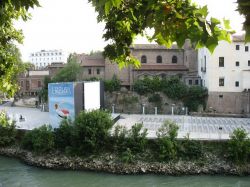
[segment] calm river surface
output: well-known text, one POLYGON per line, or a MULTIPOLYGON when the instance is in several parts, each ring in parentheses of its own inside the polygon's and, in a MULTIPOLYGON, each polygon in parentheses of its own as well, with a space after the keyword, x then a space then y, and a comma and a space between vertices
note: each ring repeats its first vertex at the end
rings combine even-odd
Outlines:
POLYGON ((89 172, 75 171, 57 171, 44 169, 40 169, 35 167, 28 166, 22 163, 15 159, 8 158, 0 156, 0 187, 156 187, 160 186, 173 187, 241 187, 250 187, 250 177, 216 176, 194 176, 172 177, 168 176, 146 175, 116 175, 100 173, 89 172))

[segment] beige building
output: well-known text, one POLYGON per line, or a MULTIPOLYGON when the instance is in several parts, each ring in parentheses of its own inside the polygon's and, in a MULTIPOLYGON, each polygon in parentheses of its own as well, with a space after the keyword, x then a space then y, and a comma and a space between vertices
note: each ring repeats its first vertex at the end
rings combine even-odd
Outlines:
POLYGON ((208 100, 207 107, 220 113, 239 113, 249 114, 250 112, 249 108, 250 78, 250 43, 245 43, 243 36, 233 36, 232 41, 234 42, 230 43, 223 41, 219 42, 219 44, 212 55, 208 50, 204 48, 199 50, 198 55, 199 74, 201 77, 203 86, 205 86, 208 90, 209 95, 208 100))

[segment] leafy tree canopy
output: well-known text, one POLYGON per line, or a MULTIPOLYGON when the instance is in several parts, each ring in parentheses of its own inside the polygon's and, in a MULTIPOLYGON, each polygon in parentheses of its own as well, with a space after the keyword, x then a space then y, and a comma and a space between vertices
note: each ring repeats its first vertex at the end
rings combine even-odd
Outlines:
POLYGON ((53 82, 73 82, 79 80, 79 77, 81 73, 81 68, 79 63, 77 63, 77 61, 76 56, 72 55, 69 55, 68 61, 65 67, 62 68, 52 79, 53 82))
POLYGON ((39 6, 38 0, 1 0, 0 3, 0 91, 7 94, 9 96, 13 96, 18 87, 16 81, 16 77, 19 72, 25 68, 19 67, 23 64, 21 64, 20 54, 18 50, 15 45, 17 43, 22 43, 23 37, 21 30, 17 30, 14 26, 13 21, 22 18, 25 22, 29 17, 28 10, 30 7, 39 6))
MULTIPOLYGON (((229 20, 225 20, 221 21, 215 18, 207 19, 208 11, 207 6, 199 7, 190 0, 88 0, 94 6, 96 11, 98 14, 98 22, 106 22, 105 31, 103 35, 104 39, 110 43, 105 48, 104 55, 114 62, 118 63, 120 67, 130 64, 139 67, 141 63, 130 54, 130 47, 137 35, 142 35, 147 37, 151 41, 157 42, 158 44, 170 47, 174 41, 177 43, 179 47, 182 47, 186 39, 190 39, 193 44, 195 44, 196 48, 207 47, 212 52, 218 44, 218 41, 223 40, 230 41, 230 34, 233 33, 229 25, 229 20), (153 35, 148 35, 145 31, 146 29, 150 29, 154 31, 153 35)), ((247 0, 240 0, 245 2, 247 0)))

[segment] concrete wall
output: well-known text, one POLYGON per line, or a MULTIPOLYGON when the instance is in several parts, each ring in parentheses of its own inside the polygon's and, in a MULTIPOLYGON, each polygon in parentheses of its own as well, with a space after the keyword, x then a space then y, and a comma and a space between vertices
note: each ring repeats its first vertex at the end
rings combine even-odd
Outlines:
POLYGON ((249 112, 249 93, 233 92, 209 92, 209 95, 207 105, 207 110, 216 110, 216 112, 220 113, 224 113, 243 114, 248 114, 249 112))

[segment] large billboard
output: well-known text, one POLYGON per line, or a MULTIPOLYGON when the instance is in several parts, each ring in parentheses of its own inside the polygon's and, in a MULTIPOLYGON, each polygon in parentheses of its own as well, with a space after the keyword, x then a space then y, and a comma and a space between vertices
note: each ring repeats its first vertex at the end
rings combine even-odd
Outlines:
POLYGON ((74 95, 74 83, 50 83, 48 86, 49 106, 49 110, 50 122, 53 128, 54 128, 58 127, 62 119, 68 119, 70 118, 74 120, 75 116, 74 95))

